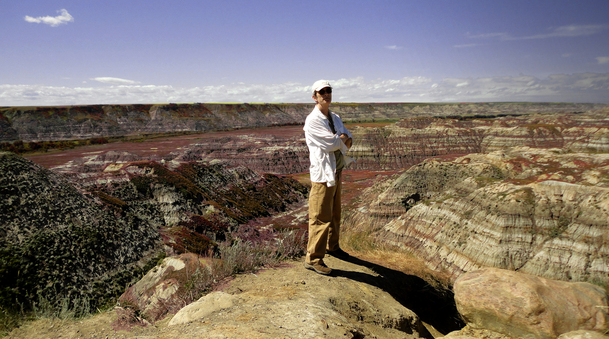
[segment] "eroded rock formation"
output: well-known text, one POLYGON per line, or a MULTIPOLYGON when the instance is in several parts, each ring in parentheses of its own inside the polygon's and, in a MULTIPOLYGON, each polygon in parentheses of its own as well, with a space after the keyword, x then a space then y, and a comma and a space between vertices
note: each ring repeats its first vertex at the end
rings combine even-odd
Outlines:
POLYGON ((505 116, 492 119, 474 118, 442 118, 424 117, 407 118, 396 123, 382 128, 374 127, 362 127, 351 129, 354 136, 354 144, 350 151, 350 156, 357 160, 353 168, 359 170, 389 170, 409 167, 429 157, 454 154, 485 153, 517 146, 526 146, 536 148, 558 148, 574 152, 609 152, 609 122, 606 117, 609 109, 605 108, 581 114, 563 114, 559 113, 512 116, 505 116))
MULTIPOLYGON (((351 127, 355 142, 348 154, 357 161, 349 166, 350 170, 366 171, 377 170, 393 171, 412 166, 430 157, 459 154, 484 153, 517 146, 526 146, 534 148, 555 148, 572 152, 609 152, 609 123, 605 118, 607 111, 600 110, 583 114, 540 114, 529 116, 505 116, 494 119, 472 118, 436 118, 428 117, 408 118, 384 127, 351 127)), ((289 133, 263 134, 245 133, 241 135, 207 138, 163 156, 139 158, 143 160, 188 162, 193 161, 210 163, 223 162, 231 166, 244 166, 252 170, 266 173, 283 174, 303 173, 309 170, 308 151, 305 143, 304 134, 300 128, 291 127, 289 133)), ((128 161, 115 153, 87 156, 56 170, 78 172, 92 172, 106 164, 117 161, 128 161)))
MULTIPOLYGON (((178 132, 202 132, 214 130, 246 128, 298 124, 302 124, 314 104, 198 104, 118 105, 63 106, 53 107, 0 107, 0 141, 36 141, 85 139, 95 137, 122 136, 136 134, 178 132)), ((604 105, 586 104, 519 104, 503 103, 469 104, 347 104, 335 103, 332 108, 347 121, 361 121, 399 119, 406 117, 431 116, 497 116, 552 112, 581 112, 604 107, 604 105)))
POLYGON ((13 154, 0 153, 0 252, 2 256, 1 305, 9 308, 20 303, 26 307, 47 300, 57 308, 64 302, 83 311, 100 306, 121 294, 125 286, 150 269, 145 263, 156 264, 155 254, 209 253, 230 229, 259 217, 268 217, 285 210, 294 203, 303 202, 307 188, 290 178, 254 172, 244 167, 229 168, 224 165, 207 165, 195 163, 172 163, 167 167, 153 161, 139 161, 130 153, 112 153, 104 155, 103 160, 90 162, 81 172, 63 171, 61 175, 13 154), (86 307, 75 303, 86 302, 86 307))
POLYGON ((344 223, 360 230, 374 231, 380 241, 407 249, 426 260, 432 268, 449 272, 455 279, 465 272, 484 267, 494 267, 515 270, 553 279, 572 281, 589 281, 601 284, 608 284, 609 261, 609 157, 605 154, 563 153, 558 149, 536 149, 525 147, 518 147, 507 150, 487 154, 471 154, 453 159, 430 159, 409 169, 398 178, 368 190, 368 196, 372 202, 349 215, 344 223))
MULTIPOLYGON (((498 267, 566 281, 587 281, 607 287, 609 268, 609 131, 606 108, 581 114, 568 113, 536 114, 546 109, 556 111, 556 105, 396 105, 351 107, 345 104, 336 106, 338 113, 354 121, 372 111, 378 119, 392 118, 407 112, 411 117, 385 127, 353 127, 355 143, 349 154, 358 161, 349 171, 396 171, 398 176, 385 178, 358 197, 358 206, 345 212, 345 228, 373 235, 379 242, 400 247, 427 261, 431 268, 451 274, 453 281, 467 272, 485 267, 498 267), (450 116, 459 112, 470 117, 450 116), (481 117, 495 115, 495 120, 481 117)), ((265 219, 305 202, 306 187, 281 174, 306 172, 308 165, 306 146, 301 135, 247 135, 205 140, 167 155, 147 157, 124 151, 93 154, 47 171, 13 155, 2 154, 0 180, 2 253, 3 260, 2 300, 25 300, 39 293, 46 296, 61 287, 73 291, 76 283, 86 292, 77 292, 101 302, 130 282, 134 274, 143 274, 143 263, 162 248, 166 254, 210 253, 226 231, 239 225, 285 227, 294 223, 275 224, 265 219), (98 258, 91 263, 83 259, 91 253, 98 258)), ((170 105, 163 106, 141 105, 80 111, 66 108, 48 112, 49 128, 37 124, 25 134, 32 138, 66 138, 127 133, 155 133, 169 130, 200 131, 301 122, 310 109, 271 106, 231 105, 170 105), (62 118, 71 122, 60 128, 62 118)), ((355 300, 351 305, 335 299, 319 301, 330 305, 332 319, 367 319, 367 323, 383 322, 371 315, 374 309, 355 300)), ((34 113, 23 112, 0 120, 4 135, 22 135, 29 124, 16 128, 13 122, 34 113)), ((401 314, 386 324, 396 330, 417 328, 415 318, 401 314)), ((594 107, 589 105, 563 105, 562 111, 594 107)), ((235 315, 248 315, 252 313, 233 310, 235 315)), ((162 292, 176 288, 169 285, 161 287, 162 292)))
POLYGON ((1 305, 7 309, 19 304, 27 308, 36 303, 47 302, 56 307, 63 302, 71 302, 71 306, 85 313, 89 308, 102 307, 110 298, 119 296, 125 283, 129 283, 133 275, 143 274, 144 266, 154 253, 161 249, 162 244, 157 227, 146 220, 127 217, 119 217, 84 190, 61 176, 13 154, 0 153, 0 246, 2 275, 0 275, 1 305))

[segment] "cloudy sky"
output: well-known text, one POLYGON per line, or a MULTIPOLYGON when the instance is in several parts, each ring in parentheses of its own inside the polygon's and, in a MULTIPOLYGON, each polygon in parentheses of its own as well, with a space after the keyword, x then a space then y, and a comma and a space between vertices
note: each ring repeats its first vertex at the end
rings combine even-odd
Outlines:
POLYGON ((299 0, 175 0, 0 0, 0 106, 192 102, 312 102, 309 89, 314 80, 327 79, 334 85, 334 102, 473 102, 506 101, 609 102, 609 0, 378 0, 374 1, 344 0, 303 1, 299 0))

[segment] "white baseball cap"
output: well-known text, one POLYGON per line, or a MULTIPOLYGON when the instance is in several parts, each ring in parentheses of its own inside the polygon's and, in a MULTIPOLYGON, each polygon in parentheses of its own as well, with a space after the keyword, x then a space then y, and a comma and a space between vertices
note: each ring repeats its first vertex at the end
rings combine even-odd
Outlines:
POLYGON ((313 84, 312 89, 313 94, 315 94, 315 92, 320 90, 326 87, 328 87, 332 88, 332 87, 329 82, 330 81, 324 80, 318 80, 313 84))

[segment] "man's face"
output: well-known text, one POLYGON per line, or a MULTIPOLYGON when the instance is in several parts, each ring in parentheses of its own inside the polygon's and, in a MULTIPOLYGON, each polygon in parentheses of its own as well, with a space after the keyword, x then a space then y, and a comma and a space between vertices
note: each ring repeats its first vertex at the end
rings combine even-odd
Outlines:
POLYGON ((323 88, 314 95, 313 98, 317 104, 328 105, 331 103, 332 97, 332 90, 330 87, 327 87, 323 88))

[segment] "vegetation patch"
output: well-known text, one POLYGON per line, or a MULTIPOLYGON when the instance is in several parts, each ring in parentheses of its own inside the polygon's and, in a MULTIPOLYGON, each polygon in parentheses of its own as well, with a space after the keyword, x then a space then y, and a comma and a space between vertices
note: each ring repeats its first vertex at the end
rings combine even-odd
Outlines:
POLYGON ((104 137, 95 137, 93 138, 78 140, 52 141, 26 142, 19 140, 12 142, 0 142, 0 151, 7 151, 22 155, 23 154, 29 154, 41 152, 47 152, 53 150, 61 150, 72 149, 81 146, 104 144, 109 142, 108 138, 104 137))
POLYGON ((117 198, 105 193, 101 191, 92 191, 91 193, 95 195, 99 198, 106 204, 115 208, 116 209, 121 210, 129 205, 125 202, 117 198))
POLYGON ((217 247, 216 243, 206 236, 182 226, 173 227, 164 229, 162 233, 169 237, 170 240, 164 242, 169 246, 178 254, 187 253, 194 253, 200 255, 207 255, 212 252, 217 247))
POLYGON ((548 232, 548 236, 551 238, 557 238, 561 236, 567 229, 571 221, 570 219, 562 215, 555 221, 555 225, 550 228, 548 232))

